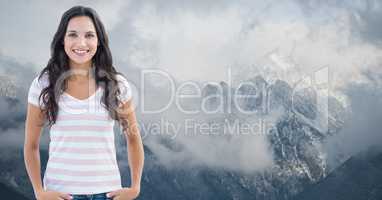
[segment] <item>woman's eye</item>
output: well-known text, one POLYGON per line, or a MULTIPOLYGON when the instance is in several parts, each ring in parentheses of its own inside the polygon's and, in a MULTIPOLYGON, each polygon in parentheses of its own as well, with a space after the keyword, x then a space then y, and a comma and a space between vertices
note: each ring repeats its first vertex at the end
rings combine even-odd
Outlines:
POLYGON ((91 38, 95 36, 92 34, 87 34, 86 37, 91 38))
POLYGON ((77 35, 73 33, 68 34, 69 37, 76 37, 77 35))

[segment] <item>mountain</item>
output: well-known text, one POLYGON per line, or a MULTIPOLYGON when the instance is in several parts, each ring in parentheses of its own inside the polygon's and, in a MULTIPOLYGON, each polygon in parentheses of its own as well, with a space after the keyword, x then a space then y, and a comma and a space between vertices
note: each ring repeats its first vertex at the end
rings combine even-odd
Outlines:
MULTIPOLYGON (((144 193, 142 199, 155 198, 159 191, 169 191, 160 193, 160 199, 260 199, 287 200, 302 191, 308 186, 315 183, 325 177, 328 172, 327 160, 321 147, 322 142, 330 135, 335 134, 342 127, 344 108, 334 97, 328 97, 328 126, 327 130, 315 125, 320 124, 321 111, 317 104, 317 94, 310 88, 293 93, 293 89, 287 82, 280 80, 268 84, 262 77, 258 76, 247 80, 247 84, 237 88, 237 92, 242 98, 238 102, 239 108, 249 111, 253 111, 257 114, 251 115, 244 114, 231 104, 232 113, 225 113, 221 115, 211 115, 207 122, 221 122, 225 119, 232 120, 238 120, 249 123, 257 117, 281 110, 282 113, 274 123, 275 125, 267 134, 267 138, 270 142, 274 157, 275 163, 274 167, 262 173, 256 173, 251 175, 228 171, 203 168, 180 169, 169 171, 164 167, 156 166, 152 169, 146 169, 148 185, 152 186, 149 192, 144 193), (155 193, 156 188, 160 190, 155 193)), ((218 84, 207 84, 202 91, 203 98, 207 98, 209 102, 206 107, 214 111, 217 102, 221 103, 216 96, 223 94, 224 107, 230 106, 228 98, 233 96, 236 88, 229 88, 225 82, 218 84)))
POLYGON ((372 148, 367 151, 362 152, 352 157, 332 172, 325 178, 302 192, 293 200, 307 200, 305 199, 314 200, 378 200, 382 199, 382 151, 372 148))
MULTIPOLYGON (((23 150, 19 149, 3 148, 0 154, 1 155, 0 164, 0 183, 1 187, 6 188, 0 191, 0 195, 5 195, 12 194, 12 192, 17 191, 17 193, 25 196, 24 199, 34 199, 33 189, 27 175, 23 159, 23 150)), ((41 174, 45 171, 46 164, 48 159, 48 153, 46 149, 40 149, 40 155, 42 169, 41 174)))
POLYGON ((14 189, 5 185, 0 183, 0 191, 1 199, 5 199, 20 200, 28 200, 28 198, 27 198, 18 192, 14 189))

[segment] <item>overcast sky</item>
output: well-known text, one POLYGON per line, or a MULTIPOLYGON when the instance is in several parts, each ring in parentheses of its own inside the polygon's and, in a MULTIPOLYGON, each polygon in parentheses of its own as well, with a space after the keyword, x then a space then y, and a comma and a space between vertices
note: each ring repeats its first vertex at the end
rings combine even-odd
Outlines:
POLYGON ((161 1, 99 1, 28 1, 10 1, 2 0, 1 5, 0 22, 3 27, 0 32, 1 54, 12 57, 20 62, 32 62, 37 69, 44 67, 49 57, 49 46, 62 13, 73 5, 88 5, 97 10, 108 31, 115 60, 127 62, 129 66, 116 66, 122 69, 131 66, 142 68, 162 68, 178 79, 221 80, 227 78, 227 68, 231 67, 239 73, 241 68, 255 65, 261 67, 261 61, 274 50, 282 57, 289 57, 298 64, 297 69, 306 72, 310 72, 327 65, 340 76, 332 79, 334 83, 345 81, 343 77, 356 76, 359 70, 380 62, 382 30, 378 24, 381 16, 381 6, 379 1, 318 1, 314 0, 304 1, 258 1, 166 1, 166 5, 161 1))

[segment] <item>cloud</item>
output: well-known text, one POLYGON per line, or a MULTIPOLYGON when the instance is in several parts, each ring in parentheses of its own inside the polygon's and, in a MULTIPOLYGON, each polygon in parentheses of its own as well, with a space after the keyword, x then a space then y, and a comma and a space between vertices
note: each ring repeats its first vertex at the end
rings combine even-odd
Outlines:
MULTIPOLYGON (((0 54, 0 84, 1 82, 0 108, 1 111, 0 116, 0 138, 1 136, 0 144, 1 148, 15 148, 17 149, 22 148, 24 142, 25 124, 27 104, 27 97, 29 86, 33 78, 37 76, 37 74, 32 64, 23 64, 16 61, 9 57, 0 54)), ((49 135, 45 132, 42 137, 42 148, 47 148, 49 135)))
POLYGON ((31 65, 24 65, 19 63, 15 61, 11 58, 6 57, 0 54, 0 94, 0 108, 2 111, 0 114, 0 128, 4 130, 17 127, 23 120, 24 109, 26 108, 26 102, 28 85, 32 79, 35 75, 33 70, 34 69, 27 67, 31 65))
POLYGON ((382 31, 381 24, 380 20, 382 16, 382 5, 380 1, 370 0, 369 0, 365 2, 365 6, 362 8, 358 9, 358 11, 354 16, 353 21, 354 29, 359 29, 359 31, 362 37, 368 42, 379 46, 380 48, 382 45, 382 31))
POLYGON ((259 116, 251 116, 244 120, 238 118, 231 121, 226 119, 224 115, 217 115, 213 116, 205 115, 188 116, 182 115, 173 115, 165 113, 166 117, 155 121, 147 122, 145 126, 151 126, 158 124, 160 130, 151 129, 145 138, 145 143, 158 158, 159 163, 171 169, 182 168, 188 167, 192 168, 197 166, 236 171, 249 173, 266 170, 273 165, 273 153, 266 133, 261 131, 262 126, 261 121, 267 121, 267 126, 272 126, 271 120, 276 120, 279 116, 272 116, 265 120, 259 116))
POLYGON ((380 147, 382 146, 382 136, 381 131, 382 127, 380 122, 382 118, 382 95, 381 91, 382 87, 382 74, 379 66, 362 72, 367 81, 360 83, 354 83, 347 85, 343 88, 344 93, 348 96, 350 104, 348 110, 350 114, 345 122, 344 128, 337 134, 327 139, 326 143, 324 145, 325 149, 328 153, 328 157, 331 164, 335 166, 352 155, 354 155, 359 152, 375 146, 380 147))
POLYGON ((360 36, 366 42, 376 45, 381 46, 382 38, 382 31, 379 20, 382 16, 382 5, 380 1, 376 0, 361 0, 339 1, 327 1, 311 0, 307 1, 301 0, 297 0, 299 6, 300 5, 305 14, 312 17, 313 15, 324 17, 336 16, 339 13, 347 13, 351 22, 351 29, 355 37, 360 36))
MULTIPOLYGON (((216 81, 228 79, 228 67, 238 74, 244 74, 243 70, 245 67, 260 68, 252 73, 248 74, 248 78, 259 72, 264 64, 264 60, 271 60, 268 56, 270 52, 277 50, 278 54, 284 57, 289 57, 296 69, 303 75, 312 73, 327 65, 331 72, 331 86, 335 88, 348 83, 349 77, 360 79, 361 70, 378 63, 382 56, 380 48, 371 43, 365 42, 363 38, 357 37, 360 30, 355 30, 353 21, 354 13, 340 4, 329 4, 316 12, 310 12, 310 7, 315 7, 314 3, 307 5, 299 1, 279 2, 268 1, 262 4, 258 2, 220 3, 216 6, 207 4, 188 6, 183 4, 171 3, 165 9, 155 1, 149 1, 144 3, 132 5, 124 18, 126 23, 117 27, 113 33, 120 42, 117 49, 125 49, 116 53, 117 57, 135 67, 148 68, 158 67, 168 72, 176 78, 182 80, 209 80, 216 81)), ((275 70, 279 70, 276 66, 275 70)))

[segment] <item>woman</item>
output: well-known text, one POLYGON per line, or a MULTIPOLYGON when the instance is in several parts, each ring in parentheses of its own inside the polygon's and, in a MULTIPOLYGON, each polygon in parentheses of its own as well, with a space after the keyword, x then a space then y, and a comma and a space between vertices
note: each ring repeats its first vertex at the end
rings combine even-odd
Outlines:
POLYGON ((118 73, 112 64, 112 58, 108 43, 108 39, 104 27, 95 11, 89 7, 75 6, 64 13, 51 44, 51 57, 47 65, 33 81, 29 90, 25 135, 24 156, 27 172, 38 200, 76 199, 111 199, 120 200, 136 198, 140 191, 140 185, 144 159, 143 147, 131 99, 131 89, 126 79, 122 74, 118 73), (113 127, 115 120, 121 124, 126 137, 128 156, 131 178, 131 187, 122 188, 115 152, 113 127), (39 143, 41 131, 45 122, 48 122, 50 136, 49 157, 43 181, 40 176, 40 164, 39 143))

